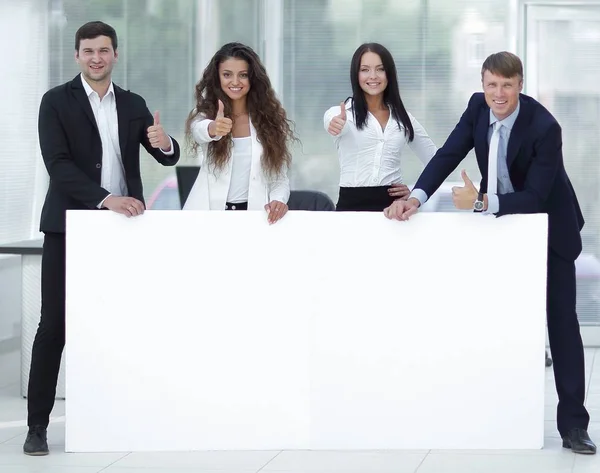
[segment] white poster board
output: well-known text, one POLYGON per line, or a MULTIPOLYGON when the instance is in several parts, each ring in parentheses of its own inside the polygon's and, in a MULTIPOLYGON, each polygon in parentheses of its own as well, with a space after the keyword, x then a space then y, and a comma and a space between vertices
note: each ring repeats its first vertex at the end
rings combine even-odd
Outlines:
POLYGON ((268 225, 263 212, 208 212, 150 211, 132 220, 110 212, 80 211, 68 212, 67 271, 66 450, 70 452, 115 451, 332 449, 541 449, 543 442, 547 218, 543 215, 493 217, 470 214, 418 214, 408 222, 389 221, 380 213, 291 212, 276 225, 268 225))

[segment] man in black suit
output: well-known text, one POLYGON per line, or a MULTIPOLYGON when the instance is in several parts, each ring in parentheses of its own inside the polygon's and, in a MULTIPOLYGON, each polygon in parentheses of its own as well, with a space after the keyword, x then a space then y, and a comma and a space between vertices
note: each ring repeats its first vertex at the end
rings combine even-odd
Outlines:
MULTIPOLYGON (((549 111, 531 97, 521 94, 523 82, 523 67, 520 59, 512 53, 502 52, 488 56, 482 67, 482 83, 484 92, 474 94, 460 120, 443 146, 426 166, 407 201, 397 200, 383 212, 390 219, 408 220, 456 168, 474 146, 482 179, 478 190, 463 170, 464 187, 453 187, 453 198, 456 208, 497 215, 539 213, 547 213, 549 221, 547 295, 547 322, 559 403, 557 410, 557 426, 563 440, 563 446, 577 453, 595 454, 597 448, 588 435, 589 414, 584 406, 585 390, 584 355, 576 309, 575 261, 582 249, 581 231, 584 221, 575 193, 564 167, 562 152, 561 128, 549 111)), ((491 298, 496 297, 493 288, 488 288, 491 298)))
POLYGON ((39 114, 39 138, 43 159, 50 177, 49 187, 41 215, 41 231, 45 233, 42 260, 42 298, 41 319, 33 346, 28 392, 28 433, 23 449, 27 455, 48 455, 46 430, 54 403, 61 357, 65 342, 65 226, 66 211, 73 209, 109 209, 129 217, 140 215, 144 212, 143 188, 140 173, 140 143, 161 165, 174 166, 179 158, 179 144, 163 131, 157 111, 152 117, 143 98, 112 84, 111 73, 118 56, 116 31, 103 22, 91 22, 84 25, 77 31, 75 39, 75 58, 82 72, 71 81, 50 90, 42 98, 39 114))

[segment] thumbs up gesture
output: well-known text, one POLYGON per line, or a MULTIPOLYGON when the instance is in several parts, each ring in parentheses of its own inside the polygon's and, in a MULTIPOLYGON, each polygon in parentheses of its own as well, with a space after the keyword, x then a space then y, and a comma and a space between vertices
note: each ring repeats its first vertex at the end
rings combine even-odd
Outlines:
POLYGON ((231 132, 233 123, 231 119, 224 116, 224 105, 222 101, 218 99, 218 110, 215 118, 209 125, 209 133, 212 138, 217 137, 221 137, 226 135, 231 132))
POLYGON ((328 131, 332 136, 336 136, 340 134, 346 123, 347 118, 346 115, 346 111, 345 102, 340 103, 340 113, 336 116, 332 118, 330 122, 328 127, 328 131))
POLYGON ((454 186, 452 189, 453 203, 457 209, 466 210, 472 210, 478 195, 478 190, 467 175, 465 170, 461 170, 461 176, 464 183, 464 187, 454 186))
POLYGON ((153 148, 159 148, 166 152, 170 151, 171 146, 171 142, 169 137, 165 132, 160 122, 159 112, 157 110, 154 114, 154 121, 152 126, 148 127, 147 131, 147 135, 150 143, 153 148))

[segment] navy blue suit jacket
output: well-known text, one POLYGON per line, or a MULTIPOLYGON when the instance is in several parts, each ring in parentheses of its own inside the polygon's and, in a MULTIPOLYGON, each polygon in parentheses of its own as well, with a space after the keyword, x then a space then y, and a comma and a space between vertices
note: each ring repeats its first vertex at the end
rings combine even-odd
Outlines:
MULTIPOLYGON (((582 246, 580 232, 584 224, 583 216, 573 188, 565 170, 562 152, 561 127, 548 110, 530 96, 520 94, 520 111, 511 132, 507 148, 507 165, 515 192, 499 196, 499 211, 496 215, 539 213, 547 213, 549 217, 549 247, 565 259, 575 260, 581 252, 582 246)), ((471 98, 459 122, 446 141, 427 165, 413 188, 422 190, 430 197, 457 167, 473 147, 482 177, 480 188, 483 193, 487 192, 488 161, 488 134, 490 110, 482 93, 475 93, 471 98)))

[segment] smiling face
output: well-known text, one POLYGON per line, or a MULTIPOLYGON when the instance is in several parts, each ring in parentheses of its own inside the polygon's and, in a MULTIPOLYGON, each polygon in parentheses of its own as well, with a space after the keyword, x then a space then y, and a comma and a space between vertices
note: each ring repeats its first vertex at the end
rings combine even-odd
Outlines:
POLYGON ((239 100, 246 97, 250 89, 249 70, 249 65, 244 59, 229 58, 219 64, 219 72, 220 84, 223 91, 232 101, 239 100))
POLYGON ((358 81, 361 88, 367 95, 375 96, 383 94, 388 84, 387 75, 380 56, 378 54, 371 52, 367 52, 361 57, 358 75, 358 81))
POLYGON ((114 64, 117 62, 118 54, 113 48, 111 39, 107 36, 99 36, 92 39, 83 39, 80 41, 79 48, 75 53, 76 62, 77 62, 83 75, 88 82, 102 82, 110 79, 114 64))
POLYGON ((493 73, 485 69, 482 79, 482 84, 486 102, 498 120, 502 120, 510 115, 516 110, 519 100, 519 95, 522 90, 523 82, 520 76, 516 75, 510 78, 505 77, 493 73))

